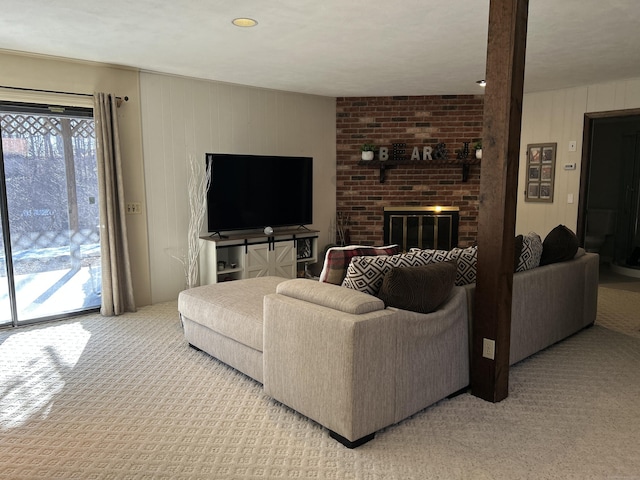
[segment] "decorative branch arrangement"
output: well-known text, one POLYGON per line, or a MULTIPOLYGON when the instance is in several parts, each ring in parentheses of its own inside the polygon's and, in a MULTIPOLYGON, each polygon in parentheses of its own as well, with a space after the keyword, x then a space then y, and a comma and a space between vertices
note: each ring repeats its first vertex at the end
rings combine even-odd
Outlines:
POLYGON ((198 286, 199 269, 198 271, 198 260, 200 249, 200 245, 199 238, 206 211, 206 198, 207 192, 210 186, 211 176, 211 160, 208 161, 205 169, 204 165, 193 156, 189 155, 189 175, 187 189, 189 204, 189 223, 187 237, 187 247, 186 251, 182 248, 169 248, 165 250, 168 255, 177 260, 183 265, 187 289, 198 286))
POLYGON ((347 246, 350 242, 350 233, 348 228, 351 224, 350 217, 342 212, 337 212, 336 217, 336 225, 337 241, 338 245, 343 246, 347 246))
POLYGON ((190 154, 189 159, 190 173, 188 181, 189 207, 189 215, 187 265, 185 265, 187 285, 188 289, 198 285, 198 260, 200 249, 200 244, 199 239, 206 211, 206 200, 207 192, 210 186, 211 178, 211 159, 209 159, 205 168, 201 161, 200 161, 190 154))

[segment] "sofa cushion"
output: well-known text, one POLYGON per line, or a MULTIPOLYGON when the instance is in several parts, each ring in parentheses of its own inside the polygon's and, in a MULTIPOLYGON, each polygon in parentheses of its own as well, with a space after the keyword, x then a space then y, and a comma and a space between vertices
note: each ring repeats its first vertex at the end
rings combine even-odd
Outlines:
POLYGON ((265 295, 275 293, 278 285, 287 280, 284 278, 266 276, 230 282, 224 282, 192 288, 180 292, 178 299, 178 311, 185 317, 215 332, 261 352, 263 348, 263 300, 265 295))
POLYGON ((543 242, 543 248, 540 261, 540 265, 544 265, 571 260, 575 257, 579 246, 579 242, 574 232, 564 225, 558 225, 546 236, 543 242))
POLYGON ((539 266, 543 248, 542 241, 539 235, 534 232, 529 232, 528 234, 523 236, 522 250, 516 272, 520 272, 532 269, 539 266))
POLYGON ((379 247, 352 245, 344 247, 332 247, 327 250, 322 271, 321 270, 319 282, 330 283, 340 286, 346 276, 346 272, 351 260, 355 256, 365 256, 392 255, 400 253, 398 245, 392 245, 379 247))
POLYGON ((286 281, 278 285, 276 293, 300 300, 323 306, 346 313, 357 315, 366 314, 375 311, 382 310, 386 307, 381 299, 360 292, 356 292, 328 283, 321 283, 308 279, 299 278, 286 281))
POLYGON ((388 306, 421 313, 429 313, 435 311, 449 296, 454 285, 456 276, 457 266, 455 261, 447 261, 414 267, 395 267, 385 274, 378 296, 388 306))

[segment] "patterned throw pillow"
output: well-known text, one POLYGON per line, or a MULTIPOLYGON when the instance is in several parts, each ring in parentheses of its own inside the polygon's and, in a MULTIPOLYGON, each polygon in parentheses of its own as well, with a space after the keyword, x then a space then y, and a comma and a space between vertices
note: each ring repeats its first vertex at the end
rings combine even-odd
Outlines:
MULTIPOLYGON (((462 249, 456 247, 450 250, 422 250, 424 255, 430 256, 431 262, 457 261, 457 269, 455 283, 458 286, 475 283, 476 279, 477 265, 477 246, 472 246, 462 249)), ((412 248, 411 252, 417 252, 421 250, 412 248)))
POLYGON ((431 262, 433 254, 429 254, 424 251, 418 251, 394 255, 366 256, 359 256, 353 257, 347 269, 347 273, 342 283, 342 286, 353 289, 373 295, 377 295, 382 284, 385 274, 395 267, 423 266, 431 262))
POLYGON ((455 285, 459 286, 474 283, 476 282, 477 262, 477 245, 463 249, 459 249, 459 254, 457 258, 457 268, 455 285))
POLYGON ((534 232, 529 232, 528 234, 523 236, 522 251, 516 272, 520 272, 532 269, 539 266, 543 248, 543 244, 539 235, 534 232))
POLYGON ((323 267, 319 280, 321 282, 330 283, 338 285, 342 283, 351 260, 355 256, 365 256, 392 255, 400 253, 398 245, 392 245, 380 247, 353 245, 344 247, 332 247, 327 250, 323 267))
POLYGON ((475 282, 476 276, 477 254, 477 246, 462 249, 457 247, 450 250, 434 250, 430 249, 420 250, 414 249, 407 253, 389 256, 367 257, 354 257, 348 267, 346 276, 341 285, 373 295, 377 295, 385 275, 394 267, 422 266, 433 263, 451 261, 457 261, 457 267, 455 285, 463 285, 475 282))

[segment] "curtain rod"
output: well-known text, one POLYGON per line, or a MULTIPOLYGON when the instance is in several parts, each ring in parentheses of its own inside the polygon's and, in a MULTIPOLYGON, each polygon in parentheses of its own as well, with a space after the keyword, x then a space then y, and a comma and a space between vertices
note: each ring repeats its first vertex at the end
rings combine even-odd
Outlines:
MULTIPOLYGON (((83 93, 78 93, 62 91, 50 90, 29 88, 9 86, 0 85, 0 88, 25 91, 44 93, 60 94, 67 95, 82 96, 91 97, 95 96, 93 94, 83 93)), ((127 102, 130 98, 127 96, 122 97, 116 96, 116 98, 119 102, 123 101, 127 102)))

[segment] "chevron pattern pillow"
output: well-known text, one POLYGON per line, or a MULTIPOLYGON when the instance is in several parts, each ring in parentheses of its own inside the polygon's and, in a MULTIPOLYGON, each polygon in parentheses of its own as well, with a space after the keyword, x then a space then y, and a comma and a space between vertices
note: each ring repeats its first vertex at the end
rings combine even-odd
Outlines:
POLYGON ((543 249, 543 244, 540 236, 534 232, 529 232, 528 234, 523 236, 522 249, 516 272, 520 272, 532 269, 539 266, 543 249))
MULTIPOLYGON (((457 267, 455 285, 460 286, 470 284, 476 282, 477 262, 477 245, 463 249, 456 248, 451 251, 458 250, 458 254, 455 259, 457 262, 457 267)), ((453 260, 453 252, 451 256, 448 260, 453 260)))
POLYGON ((426 251, 419 251, 393 255, 367 256, 356 256, 351 259, 342 286, 363 292, 373 295, 377 295, 382 284, 385 274, 395 267, 401 267, 422 266, 432 262, 433 254, 426 251))
POLYGON ((377 295, 387 272, 396 267, 422 266, 432 263, 451 261, 457 261, 455 285, 463 285, 476 282, 477 246, 462 249, 457 247, 451 250, 413 249, 408 253, 389 256, 365 257, 353 257, 347 269, 347 273, 342 285, 343 286, 374 295, 377 295))
MULTIPOLYGON (((459 286, 468 284, 475 283, 476 279, 477 263, 477 246, 473 246, 462 249, 456 247, 450 250, 425 250, 422 252, 432 252, 432 261, 439 262, 456 260, 457 264, 457 268, 455 285, 459 286)), ((413 249, 410 251, 421 251, 418 249, 413 249)))

